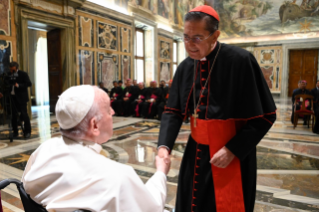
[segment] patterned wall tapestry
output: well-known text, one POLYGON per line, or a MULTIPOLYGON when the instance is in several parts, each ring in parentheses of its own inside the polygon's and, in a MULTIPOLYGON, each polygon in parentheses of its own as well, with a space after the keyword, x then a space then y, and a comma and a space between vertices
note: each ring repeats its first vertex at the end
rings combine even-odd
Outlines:
POLYGON ((123 52, 130 53, 131 51, 131 31, 130 29, 121 27, 121 46, 120 51, 123 52))
POLYGON ((121 62, 122 76, 122 80, 125 81, 128 79, 131 79, 131 61, 130 56, 125 55, 121 55, 121 62))
POLYGON ((9 72, 9 63, 12 62, 12 45, 11 41, 0 40, 0 75, 6 72, 9 72))
POLYGON ((160 80, 165 80, 166 82, 170 80, 171 79, 170 64, 171 63, 160 62, 160 80))
POLYGON ((82 46, 89 47, 93 47, 93 20, 89 18, 81 16, 79 16, 79 45, 82 46))
POLYGON ((118 38, 117 26, 112 25, 104 23, 97 21, 98 31, 98 48, 112 50, 117 50, 118 38))
POLYGON ((158 44, 158 52, 159 56, 158 61, 158 80, 163 80, 168 81, 171 79, 172 69, 173 68, 172 65, 173 60, 172 56, 173 50, 173 40, 172 38, 164 37, 163 34, 165 32, 160 32, 163 33, 159 35, 158 38, 159 39, 158 44))
POLYGON ((160 57, 166 59, 170 59, 171 57, 171 53, 170 55, 171 50, 170 49, 170 43, 165 41, 160 41, 160 57))
POLYGON ((95 84, 94 65, 94 52, 91 51, 81 50, 79 52, 79 57, 80 64, 79 62, 80 68, 80 84, 86 84, 93 85, 95 84))
POLYGON ((10 36, 11 32, 11 25, 10 21, 11 21, 10 15, 11 11, 10 4, 10 0, 1 0, 0 3, 0 35, 5 35, 10 36))
POLYGON ((255 57, 257 61, 260 66, 263 73, 266 81, 272 93, 279 93, 281 90, 281 85, 282 63, 282 47, 280 46, 269 46, 267 47, 256 47, 254 48, 250 47, 246 49, 251 52, 255 57))
POLYGON ((105 87, 109 89, 110 89, 114 86, 112 86, 112 82, 119 79, 118 73, 119 67, 118 60, 119 62, 119 56, 114 54, 102 53, 98 53, 97 57, 98 59, 98 81, 100 82, 102 81, 103 82, 105 87))

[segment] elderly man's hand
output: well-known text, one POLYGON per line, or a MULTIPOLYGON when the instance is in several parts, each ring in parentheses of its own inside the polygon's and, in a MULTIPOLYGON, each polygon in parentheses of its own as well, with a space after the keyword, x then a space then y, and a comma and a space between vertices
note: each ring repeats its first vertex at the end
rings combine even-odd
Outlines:
POLYGON ((162 172, 166 175, 168 174, 170 167, 171 162, 164 158, 158 157, 160 156, 156 156, 156 165, 157 171, 161 171, 162 172))
POLYGON ((3 96, 2 92, 1 94, 0 92, 0 98, 4 97, 3 96))
POLYGON ((210 163, 216 166, 217 167, 222 168, 226 168, 231 162, 234 159, 235 155, 229 150, 225 147, 223 147, 211 158, 210 163))

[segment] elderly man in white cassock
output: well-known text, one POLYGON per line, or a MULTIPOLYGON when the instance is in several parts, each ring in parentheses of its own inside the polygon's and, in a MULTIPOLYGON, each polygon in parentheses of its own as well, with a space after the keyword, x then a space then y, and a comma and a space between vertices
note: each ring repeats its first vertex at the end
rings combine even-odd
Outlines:
POLYGON ((56 116, 61 129, 62 136, 45 141, 31 156, 23 175, 22 180, 25 189, 31 198, 51 212, 63 212, 81 209, 97 212, 163 212, 167 192, 166 183, 166 175, 169 169, 170 162, 156 156, 157 172, 144 184, 135 172, 132 167, 115 162, 100 154, 102 148, 101 144, 105 142, 111 137, 113 132, 112 117, 114 112, 110 106, 110 99, 104 91, 95 87, 87 85, 70 87, 60 96, 56 106, 56 116))

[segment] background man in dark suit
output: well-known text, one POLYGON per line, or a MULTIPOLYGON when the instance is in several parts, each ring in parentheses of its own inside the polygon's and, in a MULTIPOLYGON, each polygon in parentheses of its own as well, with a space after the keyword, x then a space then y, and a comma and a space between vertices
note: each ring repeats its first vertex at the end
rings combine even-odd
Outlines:
POLYGON ((103 90, 108 94, 108 92, 109 92, 107 88, 104 87, 104 83, 103 82, 99 82, 99 88, 103 90))
POLYGON ((311 92, 314 97, 314 101, 313 106, 314 104, 314 109, 316 120, 315 125, 313 131, 315 133, 319 134, 319 80, 317 80, 316 86, 315 88, 311 90, 311 92))
POLYGON ((28 90, 28 86, 29 88, 32 84, 27 73, 18 69, 19 67, 18 63, 16 62, 11 62, 9 66, 10 68, 12 89, 10 93, 11 95, 12 121, 12 125, 14 133, 13 137, 18 137, 17 116, 20 111, 20 115, 21 121, 24 121, 24 137, 26 138, 30 138, 31 132, 31 126, 29 117, 27 111, 27 102, 29 101, 28 90))

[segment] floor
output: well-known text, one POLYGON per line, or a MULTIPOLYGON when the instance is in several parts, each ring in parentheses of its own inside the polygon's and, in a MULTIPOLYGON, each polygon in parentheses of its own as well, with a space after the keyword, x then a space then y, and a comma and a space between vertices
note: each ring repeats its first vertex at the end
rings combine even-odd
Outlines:
MULTIPOLYGON (((302 125, 302 119, 295 130, 290 122, 291 106, 285 101, 276 101, 277 107, 277 121, 269 132, 260 143, 257 148, 258 168, 257 190, 255 212, 269 212, 319 211, 319 135, 312 133, 310 129, 302 125)), ((156 146, 160 125, 159 121, 133 118, 114 117, 114 134, 111 140, 104 144, 102 154, 116 161, 132 166, 144 182, 156 171, 154 163, 156 152, 156 146)), ((0 126, 0 179, 15 178, 20 179, 30 154, 43 142, 51 137, 60 136, 58 124, 55 117, 50 115, 47 109, 33 109, 32 130, 32 135, 30 140, 15 139, 11 144, 8 139, 8 131, 7 126, 0 126)), ((189 124, 184 124, 181 129, 172 154, 172 161, 171 170, 168 175, 168 193, 166 210, 173 211, 180 165, 190 130, 189 124)), ((5 212, 19 212, 24 210, 18 194, 13 185, 1 191, 2 202, 5 212)))

